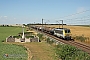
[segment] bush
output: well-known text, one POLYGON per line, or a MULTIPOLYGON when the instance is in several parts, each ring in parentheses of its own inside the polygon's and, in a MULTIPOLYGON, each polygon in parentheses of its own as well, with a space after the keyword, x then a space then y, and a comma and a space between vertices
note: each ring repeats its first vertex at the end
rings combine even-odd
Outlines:
POLYGON ((21 38, 21 36, 13 36, 13 38, 21 38))
POLYGON ((26 36, 26 38, 34 38, 34 36, 26 36))
POLYGON ((48 38, 46 39, 47 43, 52 44, 55 42, 52 40, 49 39, 51 38, 48 38))
POLYGON ((82 42, 86 42, 84 41, 88 39, 89 41, 89 38, 84 36, 85 35, 80 35, 82 36, 74 36, 73 39, 78 40, 82 42))
POLYGON ((50 42, 50 38, 48 38, 46 40, 48 44, 50 42))
POLYGON ((63 45, 65 44, 61 45, 60 44, 56 46, 56 53, 58 58, 64 60, 90 60, 90 56, 86 53, 72 46, 68 45, 63 45))
POLYGON ((2 42, 5 42, 5 40, 2 40, 2 42))
POLYGON ((37 34, 37 36, 38 36, 40 40, 43 40, 43 34, 39 34, 41 33, 37 34))

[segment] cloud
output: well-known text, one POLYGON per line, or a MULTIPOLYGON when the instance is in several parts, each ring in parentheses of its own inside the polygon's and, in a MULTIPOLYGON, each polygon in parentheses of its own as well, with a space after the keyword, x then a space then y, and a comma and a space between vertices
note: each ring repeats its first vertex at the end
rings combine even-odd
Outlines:
POLYGON ((2 17, 1 15, 0 18, 2 17))
POLYGON ((77 13, 83 13, 81 12, 86 11, 85 7, 80 7, 77 9, 77 13))
POLYGON ((7 16, 3 16, 6 18, 7 18, 7 16))
POLYGON ((3 19, 8 19, 8 17, 6 16, 2 16, 5 18, 3 19))
POLYGON ((7 16, 0 16, 0 18, 7 18, 7 16))
POLYGON ((2 17, 3 16, 0 16, 0 20, 2 17))
POLYGON ((14 19, 16 19, 15 17, 14 19))

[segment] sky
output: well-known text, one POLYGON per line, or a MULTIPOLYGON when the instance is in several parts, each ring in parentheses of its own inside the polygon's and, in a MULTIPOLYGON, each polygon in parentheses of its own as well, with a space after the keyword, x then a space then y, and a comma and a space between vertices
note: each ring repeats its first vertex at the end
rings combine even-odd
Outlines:
POLYGON ((63 23, 70 24, 90 24, 90 0, 0 0, 0 24, 21 24, 36 23, 41 23, 43 18, 44 20, 44 24, 45 22, 48 23, 56 23, 58 24, 62 22, 59 20, 63 20, 65 22, 63 23))

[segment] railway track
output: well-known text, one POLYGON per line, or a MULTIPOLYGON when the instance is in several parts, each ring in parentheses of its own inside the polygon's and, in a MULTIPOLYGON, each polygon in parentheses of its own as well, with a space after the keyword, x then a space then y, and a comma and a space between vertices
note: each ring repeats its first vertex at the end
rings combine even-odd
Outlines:
POLYGON ((43 33, 48 36, 53 38, 63 43, 71 45, 77 47, 77 48, 82 50, 86 52, 90 55, 90 46, 87 45, 79 42, 74 41, 70 41, 69 39, 69 41, 63 40, 50 34, 46 32, 44 32, 38 31, 42 33, 43 33))
POLYGON ((85 44, 74 41, 72 42, 73 41, 69 41, 70 44, 86 52, 90 55, 90 46, 89 46, 85 44))

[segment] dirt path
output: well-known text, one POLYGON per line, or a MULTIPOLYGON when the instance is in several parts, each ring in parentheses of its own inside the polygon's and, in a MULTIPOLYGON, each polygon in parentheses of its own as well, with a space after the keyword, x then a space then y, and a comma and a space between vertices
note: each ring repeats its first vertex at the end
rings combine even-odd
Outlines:
POLYGON ((55 60, 55 58, 54 54, 55 54, 53 49, 50 45, 43 43, 28 43, 23 45, 27 48, 28 56, 28 60, 55 60))
POLYGON ((13 42, 15 43, 8 43, 11 44, 15 44, 25 46, 23 47, 27 48, 28 59, 26 60, 58 60, 55 58, 55 54, 54 47, 53 47, 50 45, 44 42, 36 43, 38 42, 25 43, 17 43, 13 42))
POLYGON ((24 46, 26 49, 27 47, 28 59, 29 60, 33 59, 32 58, 32 55, 30 49, 28 47, 24 46))

